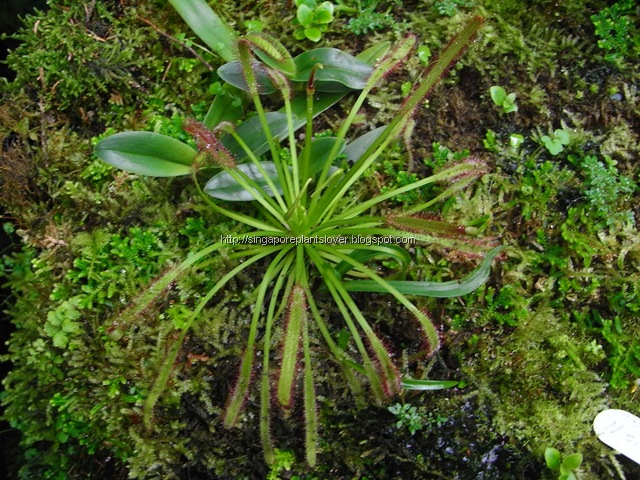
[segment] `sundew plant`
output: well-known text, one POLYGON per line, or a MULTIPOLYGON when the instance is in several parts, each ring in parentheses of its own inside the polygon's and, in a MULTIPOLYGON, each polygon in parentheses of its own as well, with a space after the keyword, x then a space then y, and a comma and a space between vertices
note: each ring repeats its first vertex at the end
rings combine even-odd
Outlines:
MULTIPOLYGON (((99 158, 115 166, 138 174, 162 177, 190 175, 200 196, 210 209, 247 227, 243 233, 227 235, 202 250, 191 253, 183 263, 165 273, 128 309, 128 315, 143 311, 179 276, 204 266, 208 257, 222 251, 238 263, 204 294, 172 344, 144 404, 144 422, 150 427, 155 407, 167 385, 184 338, 207 304, 240 272, 261 264, 263 273, 254 292, 251 323, 235 386, 230 393, 223 421, 228 428, 237 422, 257 371, 260 388, 260 430, 266 461, 272 462, 275 454, 270 435, 270 407, 275 403, 285 410, 290 409, 299 382, 302 392, 308 464, 316 464, 318 419, 310 337, 320 334, 351 386, 358 385, 365 378, 375 399, 382 402, 406 388, 430 389, 450 386, 445 382, 401 378, 384 344, 352 297, 350 292, 377 292, 391 295, 413 315, 431 351, 438 349, 439 336, 426 312, 415 306, 411 296, 454 297, 471 292, 488 279, 490 266, 501 247, 489 251, 480 265, 461 281, 442 282, 387 280, 366 263, 373 259, 391 259, 405 270, 412 258, 401 243, 410 240, 428 244, 437 241, 453 247, 462 243, 469 232, 422 211, 453 195, 487 171, 485 163, 472 158, 449 165, 430 176, 366 199, 353 194, 360 178, 406 128, 419 107, 471 41, 484 20, 473 17, 429 67, 390 123, 347 143, 348 133, 368 94, 405 61, 416 45, 416 37, 408 36, 383 55, 369 51, 356 58, 334 49, 316 49, 293 58, 281 43, 264 33, 251 33, 241 38, 209 39, 209 28, 198 19, 214 13, 202 2, 173 2, 175 6, 190 4, 194 8, 177 10, 210 48, 224 49, 226 59, 235 57, 218 71, 227 82, 226 98, 218 97, 204 121, 187 120, 183 128, 194 137, 196 148, 169 137, 152 132, 123 132, 103 139, 94 150, 99 158), (334 137, 314 137, 313 117, 352 91, 361 91, 334 137), (446 185, 438 196, 403 213, 376 215, 386 200, 437 182, 446 185), (338 344, 314 294, 321 290, 332 298, 350 335, 349 345, 338 344), (229 100, 249 97, 256 115, 244 122, 228 116, 229 100), (283 101, 281 110, 266 112, 261 95, 276 94, 283 101), (233 209, 237 202, 250 202, 254 214, 233 209), (202 175, 214 168, 214 175, 201 184, 202 175), (294 133, 304 127, 303 137, 294 133)), ((489 250, 487 242, 476 242, 476 251, 489 250)))

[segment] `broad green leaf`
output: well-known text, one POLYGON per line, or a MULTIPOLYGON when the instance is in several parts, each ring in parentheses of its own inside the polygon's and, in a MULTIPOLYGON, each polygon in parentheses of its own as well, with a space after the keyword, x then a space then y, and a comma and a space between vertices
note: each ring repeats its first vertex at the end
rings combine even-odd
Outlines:
POLYGON ((570 136, 568 132, 564 130, 560 129, 556 129, 554 132, 554 135, 559 142, 564 145, 568 145, 570 142, 570 136))
POLYGON ((205 0, 169 0, 173 6, 187 24, 200 39, 215 52, 221 56, 225 61, 232 61, 235 57, 234 45, 236 41, 236 37, 231 29, 225 21, 214 12, 205 0))
POLYGON ((313 20, 313 13, 312 9, 308 6, 303 4, 298 7, 296 16, 301 25, 306 26, 312 24, 313 20))
POLYGON ((507 96, 506 92, 503 87, 497 86, 494 86, 490 87, 490 95, 495 104, 499 106, 502 106, 507 96))
MULTIPOLYGON (((259 117, 255 116, 242 123, 237 127, 236 132, 243 140, 251 151, 257 156, 266 152, 269 148, 265 133, 262 127, 259 117)), ((271 131, 271 135, 279 141, 283 140, 288 135, 287 120, 287 115, 283 112, 267 112, 266 117, 271 131)), ((221 138, 221 142, 232 154, 236 158, 238 162, 242 162, 247 159, 247 154, 231 135, 226 135, 221 138)))
POLYGON ((421 391, 432 390, 437 390, 455 387, 459 383, 458 381, 436 380, 419 380, 407 378, 403 378, 401 381, 401 387, 407 390, 417 390, 421 391))
POLYGON ((327 24, 333 21, 334 5, 330 2, 326 1, 321 4, 317 8, 314 13, 313 22, 319 24, 327 24))
POLYGON ((381 126, 362 135, 354 140, 346 146, 345 151, 347 162, 353 163, 359 159, 378 138, 386 128, 386 126, 381 126))
MULTIPOLYGON (((326 137, 322 138, 314 139, 311 144, 311 157, 312 161, 309 170, 309 175, 313 175, 320 172, 324 167, 326 162, 334 163, 335 158, 329 158, 329 154, 330 154, 336 141, 336 137, 326 137)), ((344 150, 344 143, 343 141, 336 153, 336 159, 344 150)))
POLYGON ((242 93, 230 84, 225 83, 222 87, 221 92, 216 95, 202 123, 208 128, 212 130, 221 122, 226 121, 236 124, 241 117, 243 112, 242 98, 241 97, 242 93))
POLYGON ((546 464, 549 469, 554 470, 559 469, 562 461, 562 456, 560 452, 556 449, 552 447, 546 447, 544 455, 546 464))
POLYGON ((314 42, 318 42, 321 38, 321 34, 322 34, 321 30, 317 27, 306 27, 304 31, 306 38, 314 42))
MULTIPOLYGON (((315 83, 317 92, 344 92, 363 89, 374 68, 366 62, 335 48, 320 48, 305 52, 293 59, 296 74, 287 74, 291 81, 301 83, 306 83, 313 67, 317 64, 322 64, 324 68, 316 70, 315 83)), ((248 91, 240 63, 233 61, 221 66, 217 71, 218 75, 225 81, 242 90, 248 91)), ((276 89, 262 64, 255 61, 253 68, 259 85, 261 94, 269 94, 274 93, 276 89)))
POLYGON ((578 453, 575 453, 565 456, 562 462, 562 467, 568 470, 576 470, 582 464, 583 458, 582 454, 578 453))
MULTIPOLYGON (((204 187, 204 191, 212 197, 228 201, 250 201, 255 200, 254 196, 242 186, 226 171, 222 171, 210 179, 204 187)), ((236 166, 237 169, 243 172, 265 190, 266 194, 270 196, 274 195, 261 172, 254 163, 246 163, 236 166)), ((261 162, 261 165, 267 175, 274 183, 278 189, 279 193, 282 193, 276 167, 273 162, 261 162)))
POLYGON ((373 69, 370 64, 340 50, 332 48, 320 48, 305 52, 294 58, 297 74, 290 79, 299 82, 306 82, 313 67, 317 64, 321 64, 324 68, 316 70, 316 87, 317 91, 337 92, 344 91, 346 86, 349 89, 359 90, 363 89, 373 69))
MULTIPOLYGON (((404 295, 411 295, 441 298, 447 298, 465 295, 474 291, 488 279, 492 262, 495 257, 502 251, 504 247, 500 246, 488 252, 480 266, 463 279, 459 281, 439 282, 417 281, 388 281, 387 283, 404 295)), ((344 282, 344 287, 349 291, 370 292, 383 293, 387 291, 380 285, 372 280, 354 280, 352 281, 344 282)))
POLYGON ((123 170, 142 175, 161 177, 177 176, 191 174, 191 166, 198 152, 188 145, 168 136, 151 132, 131 131, 116 134, 101 140, 96 146, 94 152, 99 158, 107 163, 123 170))
MULTIPOLYGON (((228 172, 220 172, 208 181, 204 189, 206 193, 215 198, 230 201, 251 201, 255 200, 252 194, 244 189, 228 172)), ((335 141, 334 137, 327 137, 314 140, 311 145, 311 154, 314 159, 311 165, 310 172, 312 175, 320 171, 324 165, 335 141)), ((268 196, 274 196, 264 177, 256 166, 252 163, 240 164, 238 168, 259 184, 265 191, 268 196)), ((270 179, 276 187, 279 193, 282 193, 281 182, 273 162, 261 162, 261 165, 270 179)), ((338 149, 338 154, 343 150, 338 149)))
POLYGON ((66 332, 62 330, 61 330, 54 334, 52 338, 53 339, 53 343, 55 347, 64 348, 66 347, 69 341, 69 339, 66 332))
MULTIPOLYGON (((258 156, 269 150, 269 146, 260 121, 258 117, 252 117, 238 126, 237 132, 254 154, 258 156)), ((267 112, 266 115, 272 136, 280 141, 288 136, 288 127, 285 112, 267 112)), ((297 130, 306 124, 306 99, 302 97, 297 97, 292 101, 293 123, 293 129, 297 130)), ((314 117, 330 107, 342 98, 344 94, 335 93, 322 95, 314 103, 314 117)), ((239 162, 246 160, 247 155, 237 142, 229 135, 225 135, 221 140, 239 162)))
POLYGON ((294 31, 293 35, 296 40, 300 41, 305 40, 305 38, 304 27, 301 26, 297 28, 294 31))
MULTIPOLYGON (((229 84, 245 92, 249 92, 247 84, 245 80, 241 63, 237 61, 233 61, 225 64, 218 68, 217 73, 219 77, 229 84)), ((259 94, 270 94, 275 93, 277 89, 267 72, 263 64, 256 61, 251 64, 259 87, 259 94)))
MULTIPOLYGON (((270 148, 258 117, 252 117, 238 126, 237 131, 256 156, 262 155, 270 148)), ((266 114, 272 136, 280 141, 288 136, 288 128, 284 111, 270 112, 266 114)), ((294 98, 291 103, 294 131, 300 128, 306 124, 306 98, 302 95, 294 98)), ((337 93, 320 93, 314 102, 314 117, 318 115, 335 104, 345 96, 347 92, 337 93)), ((358 56, 358 61, 363 62, 370 67, 388 50, 390 45, 387 41, 361 52, 358 56)), ((247 159, 246 153, 230 135, 226 135, 220 140, 228 148, 240 164, 247 159)))

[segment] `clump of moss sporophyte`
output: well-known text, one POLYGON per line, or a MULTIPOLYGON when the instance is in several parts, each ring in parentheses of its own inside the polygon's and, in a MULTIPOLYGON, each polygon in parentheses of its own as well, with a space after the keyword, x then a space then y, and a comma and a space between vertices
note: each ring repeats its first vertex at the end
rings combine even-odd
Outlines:
MULTIPOLYGON (((260 358, 260 431, 266 460, 272 463, 274 455, 271 433, 272 382, 276 384, 275 403, 286 411, 291 406, 298 382, 302 385, 307 460, 312 466, 317 462, 318 412, 314 383, 314 357, 310 340, 319 333, 353 388, 365 378, 376 401, 383 402, 404 388, 419 389, 442 388, 447 385, 427 380, 402 379, 385 346, 353 298, 350 292, 374 292, 390 294, 414 316, 432 352, 438 349, 439 336, 427 313, 416 306, 409 296, 453 297, 473 291, 487 279, 490 266, 501 247, 489 251, 479 267, 462 281, 439 282, 387 280, 365 263, 372 259, 393 259, 405 269, 411 258, 406 249, 386 241, 352 241, 363 237, 409 239, 430 243, 437 241, 450 246, 452 232, 461 244, 468 234, 441 221, 420 219, 417 213, 456 193, 487 171, 484 162, 464 161, 445 166, 433 174, 367 199, 351 198, 350 191, 391 142, 402 133, 419 106, 468 45, 483 21, 474 17, 428 69, 390 123, 347 143, 347 134, 369 92, 408 58, 417 41, 410 35, 384 54, 364 54, 369 63, 334 49, 317 49, 293 58, 277 40, 265 34, 251 33, 233 42, 238 59, 220 68, 220 75, 251 100, 257 115, 241 123, 226 117, 216 99, 203 123, 188 120, 184 128, 195 137, 198 150, 167 136, 148 132, 126 132, 105 138, 96 147, 96 154, 108 163, 135 173, 157 176, 191 175, 198 192, 208 208, 245 226, 247 232, 231 235, 234 241, 218 241, 194 253, 155 282, 136 302, 133 311, 142 312, 172 281, 207 264, 206 259, 224 249, 229 260, 242 260, 209 289, 179 328, 144 404, 144 423, 151 429, 156 407, 172 375, 176 358, 190 329, 208 303, 239 274, 254 265, 267 264, 250 298, 254 306, 247 340, 238 375, 222 419, 227 428, 238 423, 260 358), (313 137, 313 116, 355 89, 360 91, 356 101, 334 137, 313 137), (392 218, 371 214, 372 209, 401 194, 438 182, 446 185, 436 197, 392 218), (318 285, 332 298, 345 323, 348 339, 339 346, 315 299, 318 285), (283 105, 279 111, 266 112, 260 95, 279 92, 283 105), (198 174, 212 168, 217 172, 202 187, 198 174), (251 202, 254 213, 232 208, 236 202, 251 202), (280 364, 272 367, 272 349, 280 344, 280 364), (295 129, 305 128, 303 140, 296 140, 295 129), (293 86, 297 83, 305 88, 300 95, 293 86)), ((472 246, 477 251, 488 251, 487 247, 472 246)))

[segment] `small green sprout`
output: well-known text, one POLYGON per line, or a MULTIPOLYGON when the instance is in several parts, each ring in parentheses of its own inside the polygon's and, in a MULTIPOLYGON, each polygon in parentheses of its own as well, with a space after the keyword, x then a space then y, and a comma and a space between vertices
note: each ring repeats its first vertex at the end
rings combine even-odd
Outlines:
POLYGON ((413 436, 417 430, 421 430, 424 426, 424 420, 423 415, 419 412, 417 407, 410 404, 403 404, 397 403, 388 407, 388 411, 395 415, 397 420, 396 424, 396 428, 406 427, 413 436))
POLYGON ((426 46, 420 46, 417 50, 418 57, 421 63, 426 64, 424 65, 428 64, 430 59, 432 55, 432 53, 428 46, 424 45, 426 46))
POLYGON ((333 15, 335 6, 330 1, 325 1, 318 5, 317 0, 296 0, 297 11, 295 23, 299 25, 294 32, 294 37, 298 40, 303 40, 306 38, 314 42, 318 42, 321 38, 323 33, 327 31, 329 25, 334 19, 333 15))
POLYGON ((440 15, 451 17, 455 15, 457 12, 458 7, 469 7, 473 5, 473 2, 469 0, 435 0, 434 6, 437 11, 440 15))
POLYGON ((509 143, 512 148, 517 149, 518 149, 523 142, 524 142, 524 136, 520 134, 514 133, 510 135, 509 139, 509 143))
POLYGON ((550 137, 546 135, 541 137, 541 141, 547 149, 551 155, 555 156, 564 150, 564 146, 568 145, 570 142, 570 136, 568 131, 563 129, 556 129, 550 137))
POLYGON ((497 106, 502 107, 503 113, 508 113, 515 112, 518 110, 518 106, 515 103, 516 93, 511 93, 507 94, 504 88, 499 86, 491 86, 490 89, 490 94, 492 99, 497 106))
POLYGON ((558 480, 576 480, 577 478, 575 472, 580 466, 583 460, 583 456, 579 453, 575 453, 564 456, 556 449, 552 447, 546 447, 544 455, 546 464, 548 468, 559 473, 558 480))
POLYGON ((402 97, 407 97, 410 93, 413 86, 413 84, 411 81, 407 81, 400 85, 402 97))
POLYGON ((248 32, 262 32, 264 27, 263 28, 263 23, 259 20, 248 20, 244 22, 244 26, 245 26, 248 32))

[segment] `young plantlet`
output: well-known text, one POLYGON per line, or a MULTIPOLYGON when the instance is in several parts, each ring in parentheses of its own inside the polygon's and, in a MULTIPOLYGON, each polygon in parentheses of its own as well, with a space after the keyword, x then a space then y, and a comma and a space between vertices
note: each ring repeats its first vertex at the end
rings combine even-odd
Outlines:
POLYGON ((490 94, 493 101, 497 106, 501 107, 503 113, 509 113, 518 111, 518 106, 515 104, 516 94, 512 93, 507 94, 504 88, 499 86, 491 86, 490 89, 490 94))

